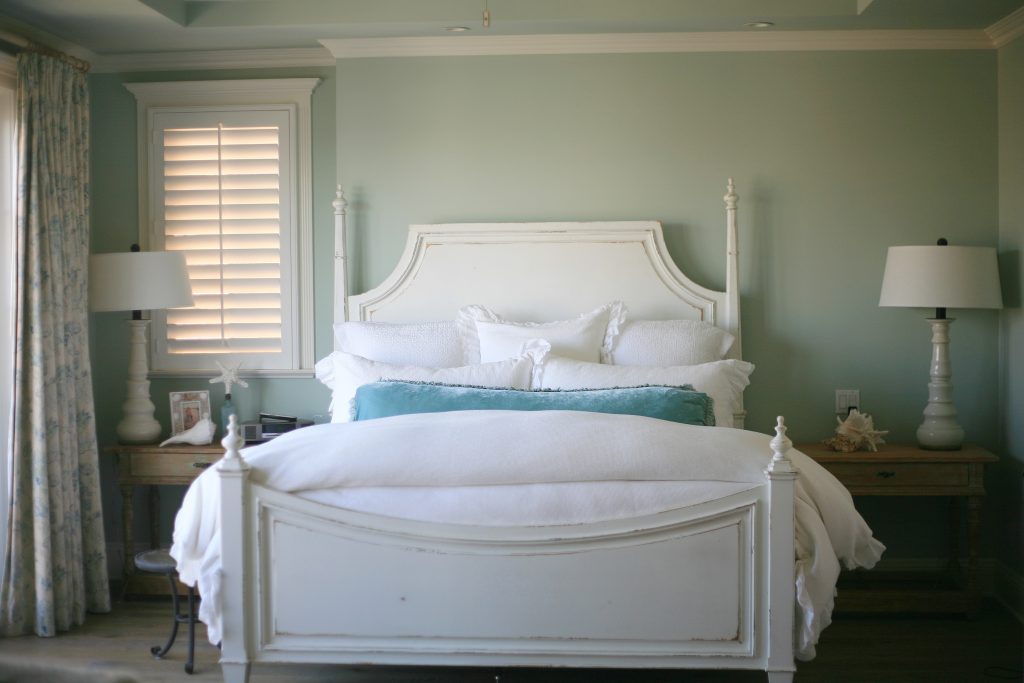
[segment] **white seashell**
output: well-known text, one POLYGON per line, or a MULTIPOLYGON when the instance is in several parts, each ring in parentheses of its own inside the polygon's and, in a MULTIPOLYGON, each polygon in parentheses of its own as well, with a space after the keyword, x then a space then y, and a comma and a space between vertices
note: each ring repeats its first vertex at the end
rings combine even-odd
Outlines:
POLYGON ((889 431, 874 430, 873 420, 870 415, 860 413, 857 409, 852 409, 845 420, 837 419, 838 425, 835 433, 845 436, 853 441, 860 448, 865 448, 870 451, 877 451, 877 446, 885 443, 883 438, 889 431))
POLYGON ((174 435, 160 444, 160 446, 176 443, 184 443, 194 445, 205 445, 211 443, 217 426, 207 417, 204 417, 191 428, 178 434, 174 435))

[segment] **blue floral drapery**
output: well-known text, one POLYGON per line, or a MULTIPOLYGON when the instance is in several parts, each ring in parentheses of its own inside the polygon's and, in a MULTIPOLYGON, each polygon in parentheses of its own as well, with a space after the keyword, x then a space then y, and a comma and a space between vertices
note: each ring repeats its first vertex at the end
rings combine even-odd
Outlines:
POLYGON ((18 161, 15 386, 9 539, 0 594, 0 631, 6 635, 31 634, 50 636, 83 622, 87 611, 110 611, 88 339, 89 186, 88 181, 89 100, 85 74, 57 58, 25 51, 18 56, 18 161))

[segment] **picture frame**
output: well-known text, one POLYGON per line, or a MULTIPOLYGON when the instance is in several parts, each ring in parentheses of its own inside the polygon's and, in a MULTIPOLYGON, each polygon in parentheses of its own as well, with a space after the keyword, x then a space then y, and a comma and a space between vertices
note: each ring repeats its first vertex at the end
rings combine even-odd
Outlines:
POLYGON ((181 433, 190 429, 204 417, 210 418, 211 413, 210 406, 209 391, 203 390, 198 391, 170 392, 171 432, 173 436, 181 433))

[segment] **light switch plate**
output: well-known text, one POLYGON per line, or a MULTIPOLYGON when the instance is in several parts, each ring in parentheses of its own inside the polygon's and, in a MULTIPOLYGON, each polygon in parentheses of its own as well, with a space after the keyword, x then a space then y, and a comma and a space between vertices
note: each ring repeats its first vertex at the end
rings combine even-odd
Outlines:
POLYGON ((835 392, 835 413, 843 416, 847 415, 852 408, 860 408, 859 389, 837 389, 835 392))

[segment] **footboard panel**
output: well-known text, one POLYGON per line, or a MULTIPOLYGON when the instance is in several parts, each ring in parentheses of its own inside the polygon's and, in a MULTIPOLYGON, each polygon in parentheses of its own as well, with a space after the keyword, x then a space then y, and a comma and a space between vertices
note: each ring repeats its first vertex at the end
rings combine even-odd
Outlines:
POLYGON ((553 527, 499 528, 420 523, 343 511, 254 486, 250 522, 259 529, 251 559, 255 565, 255 660, 383 663, 453 663, 544 664, 552 660, 571 665, 633 665, 642 658, 647 666, 673 666, 679 657, 757 659, 762 655, 755 637, 758 540, 765 526, 760 519, 765 488, 759 487, 708 503, 640 518, 595 524, 553 527))

